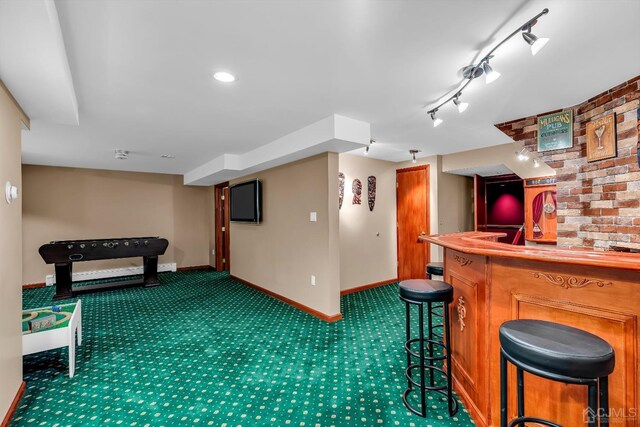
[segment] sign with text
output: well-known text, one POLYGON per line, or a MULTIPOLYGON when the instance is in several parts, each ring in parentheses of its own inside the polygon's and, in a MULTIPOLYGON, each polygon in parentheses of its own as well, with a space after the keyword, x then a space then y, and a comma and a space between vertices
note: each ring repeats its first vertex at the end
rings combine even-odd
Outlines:
POLYGON ((594 120, 586 124, 587 158, 589 162, 612 158, 617 156, 616 135, 616 121, 615 112, 594 120))
POLYGON ((538 152, 570 148, 573 146, 573 118, 572 111, 565 111, 544 116, 538 117, 538 152))

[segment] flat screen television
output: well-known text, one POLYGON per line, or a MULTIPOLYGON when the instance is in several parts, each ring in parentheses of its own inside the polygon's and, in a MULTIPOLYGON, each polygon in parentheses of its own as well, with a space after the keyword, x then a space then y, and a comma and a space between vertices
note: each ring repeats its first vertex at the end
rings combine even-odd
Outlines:
POLYGON ((233 222, 241 222, 258 224, 262 221, 261 204, 261 182, 256 179, 231 186, 229 192, 229 203, 230 209, 229 216, 229 220, 233 222))

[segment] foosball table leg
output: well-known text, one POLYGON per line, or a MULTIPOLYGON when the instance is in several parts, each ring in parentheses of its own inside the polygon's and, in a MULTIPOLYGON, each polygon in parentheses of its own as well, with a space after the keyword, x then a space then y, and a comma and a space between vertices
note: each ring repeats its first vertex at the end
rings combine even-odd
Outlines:
POLYGON ((144 256, 143 259, 144 287, 151 287, 159 285, 158 274, 158 256, 144 256))
POLYGON ((53 298, 54 301, 59 300, 72 298, 74 297, 72 289, 72 263, 56 263, 55 267, 56 292, 53 298))

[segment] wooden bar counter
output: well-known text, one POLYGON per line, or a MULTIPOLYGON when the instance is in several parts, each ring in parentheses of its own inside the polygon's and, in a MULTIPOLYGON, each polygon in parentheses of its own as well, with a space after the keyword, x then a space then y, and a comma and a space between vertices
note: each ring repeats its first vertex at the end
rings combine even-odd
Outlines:
MULTIPOLYGON (((444 250, 445 280, 455 288, 454 302, 451 306, 454 387, 478 426, 499 426, 499 348, 498 329, 503 322, 513 319, 542 319, 578 327, 607 340, 615 350, 616 366, 609 383, 611 426, 637 426, 639 421, 639 394, 638 359, 640 352, 640 341, 638 337, 638 317, 640 313, 640 254, 508 245, 495 241, 504 234, 472 232, 443 235, 419 236, 421 240, 442 246, 444 250)), ((587 403, 587 387, 557 383, 525 374, 525 406, 527 415, 546 418, 568 427, 587 425, 582 416, 587 403)), ((515 417, 515 382, 510 382, 510 417, 515 417)), ((511 365, 510 380, 515 380, 515 369, 511 365)))

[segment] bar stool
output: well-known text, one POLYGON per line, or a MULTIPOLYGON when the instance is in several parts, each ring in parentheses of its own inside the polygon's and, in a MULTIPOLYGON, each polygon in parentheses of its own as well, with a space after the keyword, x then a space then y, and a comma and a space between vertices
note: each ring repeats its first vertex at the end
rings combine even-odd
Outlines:
POLYGON ((432 275, 440 276, 444 277, 444 267, 443 262, 431 262, 427 264, 426 269, 426 273, 427 279, 432 279, 432 275))
POLYGON ((596 418, 600 421, 600 426, 608 426, 608 376, 613 372, 615 364, 614 350, 606 341, 586 331, 556 323, 538 320, 511 320, 500 325, 499 336, 501 347, 501 366, 500 370, 501 392, 501 427, 523 426, 527 422, 537 423, 549 426, 561 427, 550 421, 524 415, 524 388, 523 371, 551 380, 566 383, 588 385, 588 403, 589 427, 594 427, 598 425, 596 418), (507 423, 507 402, 508 398, 507 361, 517 366, 517 417, 507 423))
POLYGON ((407 366, 405 373, 408 383, 402 397, 404 404, 410 411, 419 416, 426 417, 426 393, 433 391, 447 397, 449 416, 457 414, 458 406, 452 392, 450 344, 450 330, 449 305, 453 300, 453 288, 450 284, 440 281, 420 279, 400 281, 399 286, 399 295, 401 300, 405 302, 406 310, 406 341, 404 346, 407 356, 407 366), (419 334, 417 338, 411 338, 411 305, 417 305, 419 320, 419 334), (442 303, 443 319, 442 324, 433 325, 433 303, 442 303), (420 411, 408 402, 408 395, 417 388, 420 392, 420 411), (424 304, 427 304, 428 328, 428 338, 425 338, 424 323, 424 304), (446 379, 446 385, 437 385, 435 380, 437 371, 446 379), (445 353, 441 356, 434 355, 434 351, 437 346, 445 353), (444 328, 444 335, 434 333, 434 328, 444 328), (413 372, 419 368, 419 381, 413 378, 413 372), (435 363, 446 361, 446 371, 435 363), (429 385, 426 385, 425 370, 429 370, 429 385), (418 343, 420 349, 412 350, 412 344, 418 343), (427 344, 428 355, 425 355, 425 344, 427 344), (433 339, 436 335, 440 340, 433 339))

